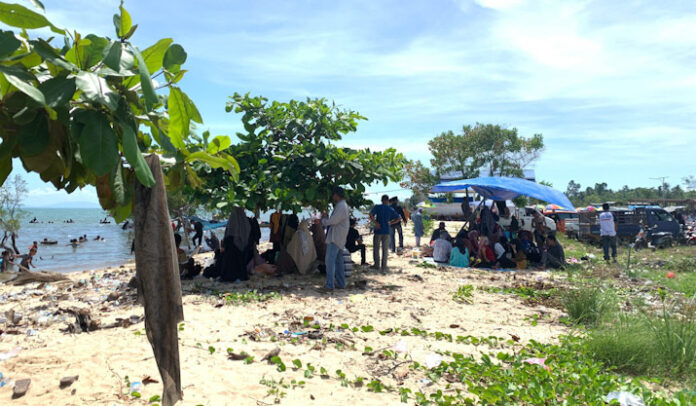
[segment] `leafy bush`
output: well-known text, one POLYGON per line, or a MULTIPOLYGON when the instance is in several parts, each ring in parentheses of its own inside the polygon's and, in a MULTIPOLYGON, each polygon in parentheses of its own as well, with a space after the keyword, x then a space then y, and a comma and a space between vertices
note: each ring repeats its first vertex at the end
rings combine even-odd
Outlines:
POLYGON ((449 382, 457 381, 466 383, 466 392, 457 389, 445 392, 440 390, 431 393, 415 392, 416 405, 552 405, 556 404, 579 405, 604 405, 604 399, 609 392, 620 390, 628 391, 642 398, 645 404, 665 406, 696 404, 696 394, 684 391, 671 395, 660 393, 646 386, 638 380, 616 374, 594 359, 585 351, 581 337, 562 337, 560 345, 547 345, 532 341, 516 354, 505 352, 486 354, 476 357, 453 353, 445 353, 454 359, 449 362, 445 361, 435 368, 428 370, 428 378, 435 381, 445 379, 449 382), (528 358, 544 358, 544 366, 528 362, 528 358))
POLYGON ((565 291, 562 295, 561 301, 568 315, 573 322, 580 324, 594 324, 600 321, 606 314, 612 310, 614 306, 614 302, 610 293, 603 290, 596 285, 595 287, 585 287, 565 291))

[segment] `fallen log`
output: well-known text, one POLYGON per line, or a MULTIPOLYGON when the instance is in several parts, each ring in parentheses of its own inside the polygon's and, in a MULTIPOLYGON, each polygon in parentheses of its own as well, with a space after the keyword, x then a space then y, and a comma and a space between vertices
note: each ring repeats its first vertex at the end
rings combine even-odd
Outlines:
POLYGON ((21 270, 14 279, 7 281, 16 286, 23 285, 34 282, 41 282, 46 283, 64 281, 69 280, 69 278, 63 274, 43 271, 37 272, 33 272, 26 270, 21 270))

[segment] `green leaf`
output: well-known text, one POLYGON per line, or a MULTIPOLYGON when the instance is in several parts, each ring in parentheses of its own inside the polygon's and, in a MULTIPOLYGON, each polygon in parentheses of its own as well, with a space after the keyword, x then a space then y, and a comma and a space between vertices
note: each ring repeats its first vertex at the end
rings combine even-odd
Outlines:
POLYGON ((75 78, 55 77, 44 82, 39 85, 39 89, 45 96, 46 103, 49 107, 54 108, 61 106, 69 102, 72 98, 76 90, 76 83, 75 78))
POLYGON ((118 207, 124 205, 126 196, 125 185, 123 174, 123 170, 122 166, 119 162, 112 171, 111 184, 111 189, 112 197, 118 207))
POLYGON ((109 44, 109 39, 90 34, 79 42, 80 48, 79 53, 82 58, 83 65, 82 68, 85 69, 94 66, 101 61, 102 61, 105 51, 109 44))
POLYGON ((125 37, 129 32, 131 30, 132 24, 131 16, 130 15, 125 8, 124 8, 122 4, 119 8, 121 13, 120 20, 120 24, 118 29, 118 33, 119 37, 125 37))
POLYGON ((186 162, 199 161, 206 163, 214 168, 221 168, 226 170, 232 174, 239 173, 239 167, 234 158, 230 157, 228 158, 216 156, 210 154, 205 151, 197 151, 190 154, 186 157, 186 162))
POLYGON ((178 44, 172 44, 167 50, 164 55, 163 62, 163 66, 167 71, 175 73, 179 71, 181 65, 185 62, 187 58, 187 54, 182 46, 178 44))
POLYGON ((49 43, 42 39, 32 42, 34 51, 45 60, 55 65, 67 70, 71 71, 77 69, 77 67, 63 58, 49 43))
POLYGON ((112 41, 109 45, 105 50, 105 55, 102 61, 104 64, 106 66, 117 72, 119 72, 121 68, 121 63, 122 47, 120 42, 116 41, 112 41))
POLYGON ((4 160, 0 160, 0 186, 2 186, 12 170, 12 160, 10 159, 2 159, 4 160))
POLYGON ((130 126, 120 121, 119 124, 123 130, 122 143, 124 154, 128 162, 133 168, 137 177, 141 184, 148 187, 154 186, 155 182, 154 178, 149 167, 144 159, 140 150, 138 147, 136 134, 130 126))
POLYGON ((23 153, 28 156, 33 156, 41 154, 47 147, 50 141, 48 122, 44 114, 37 114, 33 121, 24 126, 20 127, 19 134, 19 144, 23 153))
POLYGON ((79 137, 80 154, 83 162, 87 168, 91 169, 97 176, 102 176, 108 174, 113 168, 119 160, 119 153, 117 140, 108 120, 105 116, 98 112, 94 111, 86 111, 80 116, 80 120, 85 124, 79 137))
POLYGON ((150 72, 144 59, 137 47, 131 47, 138 63, 138 70, 140 75, 141 87, 145 100, 146 105, 148 112, 151 111, 154 105, 158 101, 150 75, 150 72))
POLYGON ((15 36, 13 32, 9 31, 0 31, 0 57, 4 57, 10 55, 15 51, 21 46, 21 42, 15 36))
POLYGON ((34 29, 53 25, 43 16, 22 6, 17 4, 8 4, 0 1, 0 21, 10 26, 27 29, 34 29))
MULTIPOLYGON (((142 51, 142 57, 145 61, 145 63, 149 72, 155 72, 161 68, 162 66, 164 55, 170 45, 173 41, 171 38, 165 38, 158 41, 158 42, 142 51)), ((139 83, 140 79, 139 77, 133 77, 125 85, 130 88, 139 83)))
POLYGON ((229 137, 225 136, 217 136, 208 144, 207 151, 212 154, 215 154, 226 149, 231 145, 231 141, 229 137))
POLYGON ((77 88, 83 92, 83 96, 89 101, 101 104, 107 107, 111 110, 116 110, 118 105, 118 95, 110 88, 105 79, 91 72, 82 71, 77 74, 77 81, 76 79, 77 88))
POLYGON ((8 66, 0 65, 0 70, 4 75, 7 81, 19 90, 39 103, 43 105, 46 104, 44 95, 40 90, 25 81, 33 79, 33 76, 27 72, 15 66, 8 66))
POLYGON ((189 128, 192 114, 195 114, 190 110, 190 106, 187 102, 188 97, 177 87, 173 86, 170 89, 170 93, 168 101, 169 123, 169 136, 172 143, 176 148, 181 150, 185 149, 184 140, 189 134, 189 128))

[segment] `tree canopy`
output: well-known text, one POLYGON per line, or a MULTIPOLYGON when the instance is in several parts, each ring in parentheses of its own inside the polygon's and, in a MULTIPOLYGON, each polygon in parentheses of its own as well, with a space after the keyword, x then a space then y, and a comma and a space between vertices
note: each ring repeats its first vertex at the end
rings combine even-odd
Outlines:
POLYGON ((44 15, 17 4, 0 3, 0 22, 19 31, 0 31, 0 186, 12 171, 12 158, 18 158, 27 171, 38 173, 43 181, 70 192, 88 185, 96 186, 101 206, 110 210, 119 219, 125 218, 131 211, 133 181, 137 178, 142 184, 150 186, 154 183, 153 177, 143 158, 143 152, 153 152, 173 158, 175 166, 190 171, 192 162, 200 161, 236 176, 240 169, 233 157, 221 150, 210 151, 189 136, 192 122, 202 123, 202 119, 195 105, 178 85, 186 72, 182 67, 188 56, 182 47, 170 38, 162 39, 141 51, 130 39, 138 29, 122 4, 114 18, 115 38, 80 34, 55 27, 44 15), (45 38, 40 35, 29 35, 27 31, 45 27, 59 35, 45 38), (157 91, 167 88, 168 95, 157 91), (159 78, 165 83, 159 84, 154 78, 159 78))
POLYGON ((689 178, 685 178, 684 181, 687 191, 679 185, 671 186, 667 183, 656 187, 640 187, 632 188, 625 186, 617 190, 613 190, 609 188, 606 182, 597 183, 593 186, 589 186, 583 189, 581 185, 573 180, 570 181, 567 187, 566 194, 576 207, 579 207, 591 204, 597 204, 612 201, 625 203, 631 201, 642 200, 679 199, 691 199, 696 198, 696 190, 690 189, 689 178))
POLYGON ((443 132, 428 142, 428 147, 432 155, 430 162, 434 175, 420 162, 412 162, 408 167, 409 180, 402 183, 402 187, 406 187, 417 193, 422 193, 430 190, 433 185, 437 183, 442 175, 449 174, 454 174, 462 179, 479 177, 482 171, 502 176, 523 176, 523 169, 538 158, 544 147, 542 134, 535 134, 529 138, 521 137, 515 127, 510 129, 499 125, 477 123, 473 125, 467 125, 462 128, 462 132, 457 134, 452 131, 443 132))
POLYGON ((366 119, 355 111, 342 109, 324 99, 291 100, 287 102, 269 101, 263 97, 236 94, 227 102, 226 111, 240 114, 244 132, 237 132, 238 143, 231 145, 214 145, 233 155, 244 169, 237 180, 216 176, 218 170, 201 165, 198 175, 206 183, 204 188, 193 191, 194 196, 208 205, 222 209, 230 205, 238 205, 252 211, 283 210, 297 212, 308 206, 323 211, 329 204, 332 186, 342 186, 347 189, 349 202, 355 207, 363 205, 366 186, 376 182, 399 181, 406 159, 394 149, 379 151, 341 147, 335 144, 357 130, 358 122, 366 119))

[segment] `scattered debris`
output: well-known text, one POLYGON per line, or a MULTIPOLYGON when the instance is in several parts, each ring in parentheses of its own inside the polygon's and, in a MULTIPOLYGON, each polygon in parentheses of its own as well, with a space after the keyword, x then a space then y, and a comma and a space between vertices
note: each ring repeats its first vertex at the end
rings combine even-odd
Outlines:
POLYGON ((62 389, 66 388, 70 386, 79 379, 79 375, 74 375, 76 376, 69 376, 61 378, 59 387, 62 389))
POLYGON ((25 395, 29 389, 31 383, 31 379, 27 378, 28 379, 21 379, 16 381, 14 386, 13 391, 12 399, 16 399, 21 397, 25 395))
POLYGON ((80 309, 72 308, 62 309, 62 308, 58 311, 74 315, 76 319, 75 323, 68 323, 66 330, 67 332, 72 333, 89 332, 94 331, 100 328, 100 322, 92 317, 89 309, 80 309))
POLYGON ((281 351, 279 347, 276 347, 265 355, 264 356, 261 360, 262 361, 268 361, 270 364, 272 358, 279 355, 280 351, 281 351))

